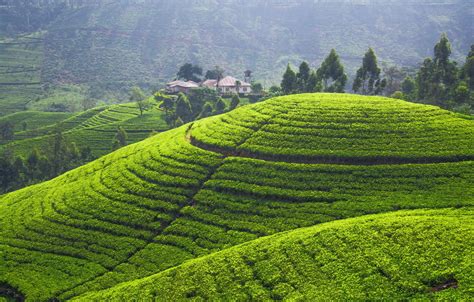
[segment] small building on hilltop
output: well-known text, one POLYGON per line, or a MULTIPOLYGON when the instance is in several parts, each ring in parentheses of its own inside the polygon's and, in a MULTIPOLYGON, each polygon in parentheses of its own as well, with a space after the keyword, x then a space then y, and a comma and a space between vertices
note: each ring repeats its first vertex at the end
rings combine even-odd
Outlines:
POLYGON ((189 90, 195 89, 200 87, 198 83, 191 81, 186 81, 176 80, 166 84, 166 91, 169 93, 179 93, 181 92, 187 94, 191 91, 189 90))
POLYGON ((227 76, 218 81, 210 79, 203 82, 201 86, 217 90, 221 94, 249 94, 252 92, 251 88, 251 84, 237 79, 231 76, 227 76))
POLYGON ((247 95, 252 92, 251 86, 248 82, 241 81, 231 76, 227 76, 218 81, 214 79, 209 79, 199 84, 195 82, 191 81, 187 81, 177 80, 170 82, 166 84, 166 92, 173 94, 181 92, 187 94, 192 90, 201 87, 205 88, 209 88, 215 90, 220 94, 224 95, 235 94, 240 94, 247 95))

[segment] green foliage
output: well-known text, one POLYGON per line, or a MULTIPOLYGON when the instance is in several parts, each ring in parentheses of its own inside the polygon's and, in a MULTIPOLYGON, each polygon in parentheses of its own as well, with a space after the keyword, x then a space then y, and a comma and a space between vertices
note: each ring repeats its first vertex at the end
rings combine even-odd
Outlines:
POLYGON ((255 82, 255 81, 251 83, 251 88, 253 93, 257 94, 261 94, 263 91, 263 85, 261 83, 257 82, 255 82))
POLYGON ((434 296, 448 299, 465 298, 471 287, 469 248, 472 244, 472 215, 468 209, 474 205, 473 121, 435 107, 382 98, 339 94, 306 94, 281 97, 238 108, 228 113, 200 120, 129 145, 88 164, 49 181, 0 196, 0 282, 14 285, 31 300, 82 298, 86 300, 114 298, 128 300, 130 296, 146 299, 156 294, 167 298, 173 291, 175 298, 212 300, 241 299, 293 299, 314 300, 318 297, 366 299, 428 299, 434 296), (460 287, 431 294, 429 290, 454 277, 460 287), (455 210, 422 210, 344 220, 348 218, 405 209, 425 209, 466 208, 455 210), (111 288, 108 293, 95 292, 111 288))
POLYGON ((352 88, 354 92, 359 93, 366 95, 376 95, 381 94, 384 89, 386 85, 386 80, 380 78, 381 71, 377 63, 377 58, 372 48, 369 48, 365 55, 363 59, 362 66, 357 70, 356 77, 354 80, 352 88))
POLYGON ((458 77, 458 72, 456 63, 450 60, 451 50, 451 45, 446 35, 442 34, 440 41, 434 46, 434 59, 429 58, 425 59, 417 75, 418 99, 428 101, 434 104, 447 108, 450 99, 453 95, 458 77))
POLYGON ((118 127, 117 132, 114 138, 112 146, 112 150, 116 150, 127 145, 127 142, 128 136, 126 132, 122 127, 118 127))
POLYGON ((474 130, 472 122, 461 118, 449 112, 437 108, 379 97, 367 97, 339 94, 323 94, 316 97, 312 95, 303 95, 274 98, 261 105, 245 106, 231 112, 225 117, 210 118, 194 126, 193 138, 204 145, 261 159, 304 162, 353 163, 390 163, 470 160, 474 159, 474 130), (256 130, 260 129, 248 140, 243 139, 256 130), (447 132, 444 127, 450 127, 453 131, 447 132), (233 123, 224 122, 231 118, 233 123), (247 116, 243 120, 238 116, 247 116))
POLYGON ((211 70, 208 70, 205 75, 205 79, 212 79, 216 80, 221 79, 224 77, 224 72, 225 72, 221 67, 217 66, 215 66, 215 68, 211 70))
POLYGON ((238 106, 240 103, 240 99, 238 95, 233 95, 231 100, 231 104, 230 105, 229 110, 233 110, 238 107, 238 106))
POLYGON ((194 65, 190 63, 185 63, 187 64, 182 65, 179 70, 177 74, 177 79, 182 79, 186 81, 190 81, 199 82, 201 81, 200 77, 200 75, 201 77, 203 72, 201 67, 197 65, 194 65))
POLYGON ((472 294, 473 281, 468 268, 473 265, 469 250, 474 243, 472 235, 473 210, 439 210, 435 211, 419 210, 364 217, 343 221, 334 222, 264 238, 205 257, 190 261, 180 266, 143 279, 125 283, 107 290, 86 295, 72 301, 123 301, 134 300, 140 292, 140 299, 148 301, 159 300, 207 300, 285 300, 326 301, 367 300, 469 300, 472 294), (446 284, 452 284, 442 291, 436 288, 446 284))
POLYGON ((341 63, 338 55, 333 48, 330 53, 323 62, 320 68, 318 69, 317 74, 318 77, 322 82, 323 87, 321 91, 328 92, 344 92, 345 87, 347 80, 347 76, 344 72, 344 68, 341 63))
POLYGON ((176 102, 176 116, 180 119, 185 123, 186 123, 192 120, 193 116, 193 111, 192 113, 191 105, 188 98, 185 94, 181 93, 180 93, 176 102))
POLYGON ((226 105, 222 98, 219 98, 216 103, 215 110, 217 114, 223 113, 225 111, 226 105))
POLYGON ((292 69, 290 65, 291 64, 288 64, 281 83, 281 89, 284 94, 291 94, 296 92, 298 88, 297 78, 296 74, 292 69))
POLYGON ((396 99, 405 100, 406 98, 406 97, 403 92, 399 91, 395 91, 390 97, 396 99))
POLYGON ((415 100, 417 92, 417 85, 415 81, 412 77, 408 76, 403 80, 403 81, 401 84, 402 93, 407 97, 407 100, 411 100, 409 101, 415 100))
POLYGON ((135 102, 140 112, 141 117, 142 116, 144 111, 148 110, 151 106, 152 105, 150 101, 150 99, 146 98, 145 94, 144 93, 141 89, 140 87, 135 86, 131 89, 130 93, 130 97, 129 98, 130 102, 135 102))
POLYGON ((309 92, 308 89, 308 82, 310 75, 311 71, 309 66, 307 62, 304 61, 300 64, 298 73, 296 75, 296 82, 297 90, 301 92, 309 92))

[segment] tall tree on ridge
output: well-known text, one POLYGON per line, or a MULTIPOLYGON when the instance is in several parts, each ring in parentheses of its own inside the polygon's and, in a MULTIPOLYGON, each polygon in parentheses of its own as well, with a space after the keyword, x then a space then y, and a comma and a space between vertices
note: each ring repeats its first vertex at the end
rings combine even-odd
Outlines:
POLYGON ((322 80, 322 91, 327 92, 343 92, 347 81, 347 76, 344 72, 344 68, 340 61, 339 57, 334 48, 330 53, 323 62, 321 66, 317 72, 318 79, 322 80))
POLYGON ((297 88, 299 92, 309 92, 308 89, 308 82, 310 75, 310 70, 309 66, 307 62, 304 61, 300 64, 298 73, 296 74, 297 82, 297 88))
POLYGON ((286 94, 290 94, 294 93, 297 89, 297 78, 295 73, 292 69, 290 65, 291 64, 288 64, 281 83, 281 88, 283 93, 286 94))
POLYGON ((369 48, 364 57, 362 65, 357 71, 355 80, 352 87, 354 92, 359 93, 366 95, 376 95, 381 93, 385 87, 386 83, 386 79, 381 79, 380 76, 381 71, 377 63, 377 58, 372 48, 369 48))
POLYGON ((445 106, 447 105, 446 101, 451 97, 455 89, 458 78, 458 73, 456 63, 449 60, 451 53, 451 45, 446 35, 444 33, 434 48, 434 59, 429 58, 425 59, 420 69, 417 74, 418 98, 422 100, 427 100, 432 102, 441 106, 445 106))

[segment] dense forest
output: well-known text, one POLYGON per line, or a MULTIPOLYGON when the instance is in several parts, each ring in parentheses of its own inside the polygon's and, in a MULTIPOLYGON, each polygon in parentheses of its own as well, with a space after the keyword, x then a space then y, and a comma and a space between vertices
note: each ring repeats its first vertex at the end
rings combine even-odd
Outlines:
MULTIPOLYGON (((222 2, 213 0, 197 1, 2 1, 0 8, 0 34, 11 39, 4 42, 13 43, 18 35, 37 33, 33 41, 42 57, 33 63, 40 70, 32 78, 53 95, 57 88, 75 86, 72 96, 77 98, 85 95, 89 98, 114 100, 123 98, 134 84, 149 89, 159 87, 172 78, 179 66, 187 62, 198 64, 208 69, 218 64, 235 76, 241 76, 248 68, 267 87, 279 82, 278 74, 284 71, 288 62, 296 65, 303 60, 314 66, 319 66, 332 48, 337 49, 349 79, 355 78, 360 59, 369 46, 375 50, 381 63, 402 68, 416 68, 423 59, 431 55, 431 50, 442 32, 447 33, 452 43, 452 58, 462 64, 472 41, 472 10, 468 9, 469 1, 445 1, 441 4, 430 1, 392 1, 387 5, 381 5, 379 1, 349 1, 339 2, 292 0, 269 1, 263 0, 246 2, 234 0, 222 2)), ((20 67, 25 60, 18 59, 20 67)))

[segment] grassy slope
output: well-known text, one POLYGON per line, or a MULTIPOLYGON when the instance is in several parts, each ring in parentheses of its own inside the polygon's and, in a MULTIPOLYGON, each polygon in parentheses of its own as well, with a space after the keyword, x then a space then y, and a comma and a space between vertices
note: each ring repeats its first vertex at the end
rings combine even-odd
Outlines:
MULTIPOLYGON (((0 200, 0 255, 6 261, 0 262, 0 280, 20 289, 31 300, 49 298, 55 296, 65 299, 158 273, 188 260, 210 254, 264 236, 339 219, 403 209, 469 207, 474 205, 474 165, 469 148, 474 142, 472 134, 474 124, 436 108, 380 98, 318 94, 290 96, 240 108, 231 113, 203 120, 155 136, 140 143, 129 146, 50 181, 3 196, 0 200), (424 147, 427 155, 423 163, 371 165, 369 161, 362 165, 317 164, 314 155, 301 153, 308 147, 306 129, 334 129, 329 125, 344 125, 330 134, 341 139, 334 148, 351 150, 356 164, 364 148, 354 143, 366 140, 370 144, 372 135, 381 139, 380 146, 371 144, 367 151, 378 150, 384 159, 387 153, 395 157, 418 161, 423 155, 415 151, 424 147), (254 148, 282 122, 294 121, 294 136, 301 135, 301 143, 295 136, 293 153, 289 155, 286 149, 276 149, 288 162, 258 159, 260 149, 254 148), (393 152, 388 148, 380 132, 391 132, 394 143, 393 152), (352 117, 362 119, 353 129, 345 127, 352 117), (400 111, 391 123, 380 117, 393 115, 395 106, 400 111), (423 138, 428 128, 438 135, 430 141, 423 138), (438 158, 457 161, 437 164, 438 158), (290 162, 301 157, 308 163, 290 162), (436 123, 433 115, 443 121, 442 125, 436 123), (369 128, 361 128, 358 124, 368 124, 369 128), (220 141, 225 144, 222 148, 215 143, 220 141), (360 111, 368 111, 367 115, 360 116, 360 111), (458 161, 458 157, 472 160, 458 161)), ((313 136, 325 139, 325 133, 313 132, 313 136)), ((285 140, 273 140, 274 146, 285 144, 285 140)))
POLYGON ((472 246, 474 242, 474 216, 472 210, 415 210, 368 216, 333 222, 266 237, 191 261, 148 278, 125 283, 105 291, 88 294, 76 300, 83 301, 121 301, 144 300, 172 301, 194 299, 205 301, 213 300, 234 301, 285 299, 301 301, 394 300, 425 299, 447 299, 468 300, 474 296, 474 278, 470 273, 474 267, 472 246), (457 282, 458 288, 438 292, 434 289, 451 281, 457 282))
POLYGON ((33 33, 35 34, 20 36, 14 39, 0 38, 0 116, 13 112, 25 110, 29 102, 33 100, 41 94, 41 87, 39 83, 41 82, 41 67, 43 56, 43 42, 41 33, 33 33))
POLYGON ((28 122, 28 124, 35 124, 38 120, 45 125, 36 129, 30 129, 26 131, 19 131, 15 133, 14 140, 0 146, 0 150, 3 148, 12 148, 15 153, 19 155, 27 156, 34 147, 41 148, 49 148, 53 138, 51 134, 55 129, 60 128, 63 132, 66 139, 70 142, 74 142, 80 147, 90 146, 94 156, 98 157, 106 154, 110 152, 112 145, 112 141, 116 133, 119 126, 123 127, 128 134, 128 143, 133 143, 141 140, 149 136, 152 131, 162 131, 168 128, 163 118, 163 113, 159 110, 155 108, 148 111, 141 116, 138 109, 135 104, 131 103, 127 104, 104 106, 95 108, 82 113, 76 114, 64 120, 67 115, 56 113, 48 113, 26 112, 12 114, 0 119, 0 122, 8 120, 14 122, 15 128, 20 128, 23 120, 28 122))
POLYGON ((55 124, 63 120, 72 116, 73 115, 69 113, 57 112, 51 112, 29 111, 23 111, 21 112, 14 113, 1 117, 0 118, 0 123, 11 122, 14 126, 14 131, 17 135, 20 132, 36 130, 55 124), (23 129, 23 123, 26 122, 26 130, 23 129))

